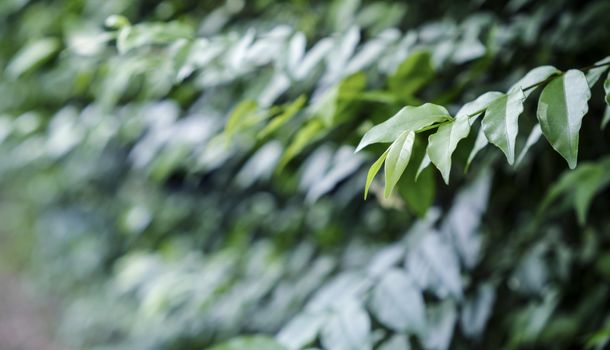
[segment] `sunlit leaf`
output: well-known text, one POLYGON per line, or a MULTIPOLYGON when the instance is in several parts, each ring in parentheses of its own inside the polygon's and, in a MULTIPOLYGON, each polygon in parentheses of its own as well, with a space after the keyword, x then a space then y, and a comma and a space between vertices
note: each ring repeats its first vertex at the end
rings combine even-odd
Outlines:
POLYGON ((533 85, 541 83, 553 76, 561 74, 561 71, 556 68, 552 66, 541 66, 531 70, 521 79, 516 83, 509 89, 508 93, 516 93, 522 89, 526 99, 535 89, 533 85))
POLYGON ((441 106, 427 103, 417 107, 408 106, 404 107, 392 117, 384 122, 373 127, 364 135, 356 150, 358 151, 371 144, 378 143, 385 143, 392 142, 405 131, 408 130, 416 132, 424 128, 433 124, 448 121, 452 119, 447 110, 441 106))
POLYGON ((12 59, 6 69, 7 74, 16 78, 27 72, 32 70, 46 62, 55 54, 60 50, 61 46, 60 41, 55 38, 43 38, 24 46, 12 59))
POLYGON ((366 200, 370 186, 374 178, 381 168, 381 167, 386 159, 387 155, 388 155, 389 149, 388 149, 380 156, 370 168, 367 174, 367 176, 364 194, 364 199, 366 200))
POLYGON ((400 135, 389 148, 384 167, 385 177, 385 185, 384 194, 386 198, 389 197, 396 184, 402 175, 408 164, 410 159, 415 139, 415 132, 407 130, 400 135))
POLYGON ((515 144, 518 131, 518 120, 519 116, 523 110, 523 103, 525 96, 521 90, 517 90, 498 98, 488 105, 481 126, 489 142, 499 147, 505 154, 509 164, 513 165, 515 157, 515 144))
POLYGON ((540 97, 538 107, 537 114, 541 127, 543 133, 554 149, 564 157, 571 169, 576 167, 578 153, 579 133, 583 117, 588 112, 588 101, 591 95, 586 79, 583 73, 577 70, 570 70, 562 76, 557 78, 549 83, 543 91, 540 97))
POLYGON ((275 117, 258 133, 257 137, 260 139, 266 138, 267 137, 274 132, 288 121, 293 117, 301 110, 305 103, 307 99, 303 94, 292 103, 291 103, 286 106, 282 112, 282 113, 275 117))
POLYGON ((604 65, 602 66, 590 69, 587 73, 586 76, 587 81, 590 88, 592 88, 603 74, 610 68, 610 65, 605 65, 603 64, 610 63, 610 56, 607 57, 597 62, 593 65, 604 65))
POLYGON ((211 347, 210 350, 287 350, 280 345, 272 338, 267 337, 263 336, 245 336, 232 339, 222 344, 211 347))
POLYGON ((542 135, 542 131, 540 125, 536 124, 532 129, 528 137, 524 146, 516 160, 515 164, 516 166, 520 164, 522 162, 530 148, 535 144, 536 144, 542 135))

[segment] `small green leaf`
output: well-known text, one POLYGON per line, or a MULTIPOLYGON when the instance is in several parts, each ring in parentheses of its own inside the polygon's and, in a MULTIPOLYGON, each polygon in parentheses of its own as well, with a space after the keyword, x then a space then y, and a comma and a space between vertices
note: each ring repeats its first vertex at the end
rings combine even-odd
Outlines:
POLYGON ((427 103, 417 107, 408 106, 404 107, 392 117, 384 122, 373 127, 364 135, 357 148, 356 152, 371 144, 378 143, 386 143, 394 141, 401 133, 407 130, 416 132, 427 126, 437 123, 448 121, 452 119, 447 110, 441 106, 427 103))
POLYGON ((380 169, 386 158, 389 150, 388 148, 370 168, 368 172, 366 182, 364 194, 364 199, 366 200, 370 186, 374 178, 380 169))
POLYGON ((480 114, 486 107, 503 94, 497 92, 488 92, 475 100, 464 105, 457 114, 453 122, 440 126, 435 134, 430 135, 427 152, 432 163, 439 169, 446 184, 448 184, 450 175, 451 165, 451 157, 460 141, 468 136, 470 129, 470 122, 469 117, 476 117, 475 113, 480 114))
POLYGON ((610 72, 606 78, 606 81, 604 81, 604 89, 606 92, 606 102, 610 107, 610 72))
POLYGON ((393 189, 406 168, 410 159, 415 138, 415 131, 406 130, 400 135, 389 148, 384 167, 385 173, 385 182, 384 197, 389 197, 393 189))
POLYGON ((607 125, 610 121, 610 103, 606 108, 601 123, 600 127, 602 130, 606 128, 607 125))
POLYGON ((366 86, 366 75, 361 72, 349 76, 344 79, 325 93, 312 107, 312 112, 319 117, 326 127, 334 126, 337 121, 342 119, 342 111, 351 98, 358 95, 366 86))
POLYGON ((291 103, 286 106, 281 114, 275 117, 258 133, 257 137, 260 139, 266 138, 267 137, 274 132, 288 121, 300 111, 304 105, 307 99, 305 95, 300 95, 295 101, 291 103))
MULTIPOLYGON (((586 75, 586 77, 589 87, 592 88, 596 83, 599 79, 610 66, 608 65, 604 65, 604 66, 593 68, 588 71, 586 75)), ((610 62, 610 56, 607 57, 595 63, 594 65, 599 65, 603 64, 608 63, 610 62)))
POLYGON ((545 210, 553 202, 561 196, 571 201, 576 212, 579 224, 583 226, 586 222, 586 216, 591 203, 596 194, 600 192, 610 184, 610 158, 606 157, 600 161, 593 163, 586 163, 581 165, 574 171, 565 172, 557 182, 553 184, 551 188, 547 193, 540 206, 540 210, 545 210))
POLYGON ((500 148, 505 154, 509 164, 513 165, 515 156, 515 143, 518 132, 518 119, 523 110, 523 103, 525 96, 522 90, 517 90, 496 99, 488 106, 481 124, 486 137, 493 144, 500 148))
POLYGON ((467 169, 469 168, 476 155, 484 148, 489 144, 489 142, 486 137, 483 128, 481 127, 478 132, 477 135, 473 148, 470 153, 467 161, 466 168, 467 169))
POLYGON ((242 127, 247 123, 248 118, 252 116, 256 111, 257 107, 257 103, 252 100, 244 100, 237 105, 233 110, 231 114, 228 119, 224 132, 227 139, 228 140, 242 127))
POLYGON ((43 64, 59 51, 61 47, 59 40, 55 38, 43 38, 26 45, 13 57, 6 69, 6 73, 13 78, 17 78, 23 74, 33 70, 43 64))
POLYGON ((419 166, 416 173, 415 177, 415 181, 417 181, 420 175, 431 163, 431 161, 427 153, 425 153, 419 166))
POLYGON ((388 77, 388 86, 390 91, 405 102, 412 98, 413 94, 423 87, 434 75, 434 69, 432 65, 432 61, 431 54, 426 51, 420 51, 412 54, 403 61, 392 75, 388 77))
POLYGON ((518 157, 515 163, 515 167, 516 166, 522 162, 529 149, 539 140, 542 135, 542 131, 540 125, 536 124, 532 129, 521 152, 518 157))
POLYGON ((526 98, 536 89, 530 87, 534 85, 542 82, 554 75, 558 75, 562 72, 556 68, 552 66, 546 66, 541 66, 533 69, 529 72, 521 79, 509 89, 508 94, 516 92, 529 88, 528 90, 523 92, 526 98))
POLYGON ((580 70, 569 70, 566 74, 550 82, 543 91, 540 97, 538 107, 537 114, 543 133, 554 149, 566 159, 571 170, 576 167, 578 151, 579 133, 583 117, 588 112, 588 101, 591 95, 585 76, 580 70))
POLYGON ((325 127, 319 119, 312 119, 299 130, 294 137, 293 141, 289 145, 282 156, 278 165, 278 170, 283 169, 288 163, 291 160, 310 144, 318 139, 325 127))

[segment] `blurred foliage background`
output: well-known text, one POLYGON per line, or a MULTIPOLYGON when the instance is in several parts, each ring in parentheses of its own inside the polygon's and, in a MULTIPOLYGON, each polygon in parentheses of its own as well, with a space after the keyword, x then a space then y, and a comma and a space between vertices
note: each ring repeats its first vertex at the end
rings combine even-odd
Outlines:
POLYGON ((550 64, 563 69, 586 67, 610 55, 610 1, 530 0, 412 1, 350 0, 316 1, 1 0, 0 7, 0 261, 3 269, 16 271, 34 282, 41 297, 58 302, 56 337, 65 349, 341 349, 604 348, 610 336, 610 204, 606 187, 610 180, 608 109, 597 85, 581 128, 580 165, 572 172, 544 140, 525 141, 535 122, 535 104, 526 104, 517 148, 525 151, 518 166, 507 166, 498 150, 484 149, 467 169, 467 158, 476 140, 472 135, 458 146, 449 187, 430 166, 414 182, 415 169, 408 168, 395 194, 386 199, 381 185, 374 181, 368 200, 362 200, 367 169, 382 151, 379 147, 354 154, 355 145, 367 130, 405 106, 431 101, 447 106, 451 112, 488 90, 504 91, 533 67, 550 64))

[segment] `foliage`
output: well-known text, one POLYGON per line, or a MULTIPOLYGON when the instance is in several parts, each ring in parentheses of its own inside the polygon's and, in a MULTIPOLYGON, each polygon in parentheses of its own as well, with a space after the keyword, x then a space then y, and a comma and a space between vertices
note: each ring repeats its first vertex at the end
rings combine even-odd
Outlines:
MULTIPOLYGON (((602 348, 608 343, 608 280, 610 273, 608 178, 608 123, 610 113, 608 1, 440 1, 433 10, 428 2, 403 3, 377 0, 183 2, 62 0, 56 1, 10 0, 0 3, 0 214, 3 238, 12 247, 25 246, 26 272, 45 293, 61 302, 58 336, 69 348, 98 349, 323 349, 602 348), (384 185, 374 177, 384 166, 384 185), (485 148, 491 142, 502 154, 485 148), (538 144, 544 137, 551 147, 538 144)), ((15 259, 15 251, 3 243, 2 260, 15 259)))

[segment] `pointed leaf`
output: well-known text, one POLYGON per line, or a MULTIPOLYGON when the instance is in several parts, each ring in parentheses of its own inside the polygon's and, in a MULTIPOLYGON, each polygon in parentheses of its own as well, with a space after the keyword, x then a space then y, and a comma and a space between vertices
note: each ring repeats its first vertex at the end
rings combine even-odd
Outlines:
POLYGON ((610 103, 606 108, 601 123, 600 127, 602 130, 605 129, 605 128, 610 121, 610 103))
POLYGON ((431 163, 431 161, 427 153, 426 153, 422 159, 421 163, 420 164, 416 173, 415 180, 416 181, 417 181, 420 175, 431 163))
POLYGON ((483 128, 481 127, 478 132, 477 135, 473 148, 470 153, 467 161, 466 168, 467 169, 469 168, 476 155, 484 148, 489 144, 489 141, 488 141, 486 136, 485 136, 483 128))
POLYGON ((388 154, 389 149, 388 148, 370 168, 368 172, 366 182, 364 194, 364 199, 366 200, 370 186, 374 178, 380 169, 386 158, 388 154))
POLYGON ((386 198, 389 197, 393 189, 406 168, 410 159, 415 138, 415 132, 407 130, 401 134, 389 148, 387 157, 385 161, 385 187, 384 194, 386 198))
POLYGON ((552 81, 546 86, 541 95, 538 106, 537 114, 543 133, 554 149, 566 159, 570 168, 575 168, 577 161, 579 135, 582 119, 588 110, 588 101, 591 95, 585 76, 580 70, 569 70, 566 74, 552 81))
POLYGON ((363 137, 355 151, 358 151, 371 144, 378 143, 386 143, 394 141, 402 133, 407 130, 413 131, 417 132, 423 128, 436 123, 447 121, 452 119, 447 110, 441 106, 427 103, 417 107, 407 106, 403 108, 388 120, 371 128, 363 137))
POLYGON ((492 143, 500 148, 506 156, 509 164, 513 165, 515 154, 515 143, 518 132, 518 118, 523 110, 523 103, 525 96, 521 90, 517 90, 501 97, 495 100, 488 106, 484 117, 481 124, 486 137, 492 143))
POLYGON ((604 83, 604 87, 606 94, 605 99, 607 104, 610 106, 610 75, 609 73, 604 83))
POLYGON ((426 325, 425 305, 421 292, 408 277, 405 270, 393 269, 386 272, 375 288, 372 293, 371 305, 372 311, 380 322, 389 328, 397 332, 401 332, 412 331, 418 333, 423 333, 426 325))
POLYGON ((521 79, 509 89, 508 94, 516 92, 520 90, 524 90, 525 98, 526 98, 536 89, 530 87, 542 82, 554 75, 558 75, 562 72, 556 68, 552 66, 541 66, 533 69, 529 72, 521 79))
POLYGON ((521 152, 518 157, 515 163, 515 165, 517 165, 521 163, 530 148, 539 140, 542 135, 542 131, 540 125, 536 124, 532 129, 521 152))
POLYGON ((260 139, 266 138, 267 137, 279 128, 294 116, 301 110, 307 99, 305 95, 300 95, 295 101, 291 103, 286 106, 281 114, 274 118, 258 133, 257 137, 260 139))
MULTIPOLYGON (((610 66, 608 65, 604 65, 604 66, 593 68, 588 71, 586 75, 586 77, 589 87, 592 88, 599 79, 610 66)), ((603 64, 610 63, 610 56, 607 57, 595 63, 595 65, 599 65, 603 64)))

